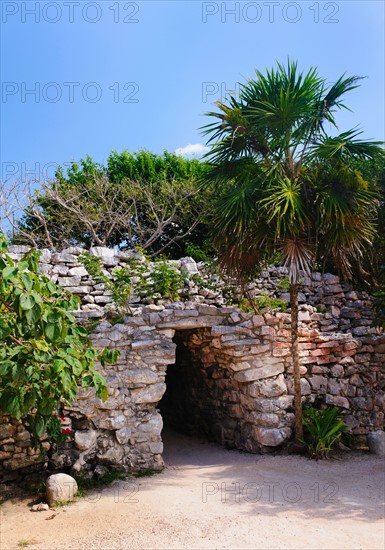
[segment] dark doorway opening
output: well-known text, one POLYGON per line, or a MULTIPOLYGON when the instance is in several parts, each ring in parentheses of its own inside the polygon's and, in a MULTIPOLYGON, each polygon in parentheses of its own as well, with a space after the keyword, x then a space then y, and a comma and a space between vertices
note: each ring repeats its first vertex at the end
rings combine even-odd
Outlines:
POLYGON ((207 334, 204 329, 186 330, 176 331, 173 341, 176 345, 176 359, 174 364, 168 365, 166 375, 166 391, 158 406, 164 422, 164 427, 186 435, 203 436, 210 440, 219 440, 215 433, 217 422, 213 391, 215 380, 213 376, 214 371, 218 366, 207 361, 208 355, 205 351, 207 347, 207 334))

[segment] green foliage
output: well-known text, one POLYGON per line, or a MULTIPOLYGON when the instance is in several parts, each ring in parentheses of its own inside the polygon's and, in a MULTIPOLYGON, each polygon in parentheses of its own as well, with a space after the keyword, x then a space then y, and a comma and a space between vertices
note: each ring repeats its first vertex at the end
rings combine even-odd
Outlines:
POLYGON ((88 478, 81 474, 75 477, 78 487, 78 491, 77 496, 82 497, 86 496, 88 492, 99 487, 109 485, 118 480, 125 480, 127 477, 127 473, 114 470, 107 470, 103 475, 96 477, 88 478))
POLYGON ((96 163, 88 156, 77 163, 73 162, 67 170, 59 169, 54 180, 41 186, 32 197, 13 238, 14 243, 33 243, 38 247, 59 248, 64 246, 81 245, 87 248, 94 245, 135 249, 141 246, 154 256, 166 250, 170 257, 177 258, 186 255, 185 247, 187 238, 192 245, 203 246, 210 228, 211 206, 215 197, 210 189, 199 189, 199 181, 205 170, 205 164, 195 159, 188 159, 166 152, 158 156, 145 150, 132 154, 127 151, 119 153, 113 151, 108 157, 106 166, 96 163))
POLYGON ((49 420, 46 427, 46 430, 49 441, 56 446, 58 446, 66 442, 71 435, 63 430, 62 424, 57 416, 53 415, 49 420))
POLYGON ((79 259, 95 281, 103 284, 106 290, 110 291, 114 304, 116 305, 118 316, 132 313, 131 304, 131 299, 134 294, 139 295, 143 298, 150 298, 156 300, 163 298, 174 301, 179 298, 179 290, 183 287, 185 282, 183 277, 179 271, 171 265, 163 258, 159 258, 152 265, 149 261, 143 262, 135 258, 129 259, 129 267, 115 269, 110 277, 102 269, 101 259, 88 253, 84 253, 79 259))
POLYGON ((373 326, 380 327, 385 330, 385 266, 381 266, 382 280, 382 284, 373 294, 374 298, 373 300, 373 304, 375 312, 375 318, 373 322, 373 326))
POLYGON ((343 76, 330 86, 313 67, 306 73, 300 72, 295 62, 288 61, 287 65, 281 64, 263 74, 256 69, 256 76, 243 85, 238 96, 229 96, 225 103, 217 102, 218 111, 207 113, 214 121, 203 128, 212 150, 206 155, 211 162, 206 173, 206 180, 212 183, 220 198, 214 216, 214 226, 222 264, 231 273, 246 276, 279 253, 289 272, 290 283, 298 283, 302 271, 308 272, 316 261, 331 264, 345 276, 350 277, 354 268, 375 237, 374 220, 378 203, 377 189, 357 170, 357 164, 369 160, 383 163, 384 156, 379 142, 361 141, 357 130, 350 130, 333 137, 326 135, 325 122, 336 126, 335 111, 344 107, 343 96, 358 86, 358 78, 343 76))
POLYGON ((133 473, 134 478, 151 477, 160 473, 160 471, 149 468, 141 470, 133 473))
POLYGON ((211 261, 211 258, 207 249, 211 250, 211 256, 213 252, 213 250, 206 242, 204 247, 188 242, 185 249, 187 256, 191 257, 197 262, 203 262, 207 263, 211 261))
POLYGON ((290 281, 288 277, 284 277, 280 279, 278 284, 277 286, 277 290, 288 292, 290 288, 290 281))
POLYGON ((318 459, 326 458, 340 440, 343 434, 347 431, 347 427, 342 420, 343 417, 340 409, 336 407, 328 407, 320 410, 310 407, 303 410, 303 422, 305 429, 303 442, 306 446, 309 454, 311 458, 318 459))
POLYGON ((152 283, 149 289, 153 296, 158 294, 162 297, 174 301, 179 298, 179 291, 184 285, 184 279, 179 271, 173 267, 164 260, 157 261, 151 275, 152 283))
POLYGON ((272 312, 277 310, 286 311, 288 304, 285 302, 276 298, 271 297, 267 294, 263 294, 258 296, 253 300, 246 296, 242 297, 239 301, 234 303, 235 306, 240 308, 243 311, 250 313, 254 313, 261 314, 267 312, 272 312))
POLYGON ((273 311, 278 309, 285 312, 288 307, 287 303, 279 299, 271 297, 265 294, 256 297, 255 301, 257 308, 260 312, 269 311, 273 311))
POLYGON ((110 291, 113 300, 118 310, 118 314, 131 313, 130 305, 130 299, 132 294, 133 288, 132 278, 138 275, 141 267, 137 261, 131 259, 129 268, 119 268, 113 271, 113 279, 103 271, 101 259, 86 252, 78 258, 96 283, 103 283, 105 290, 110 291))
POLYGON ((300 72, 296 62, 288 60, 287 64, 278 63, 276 67, 263 73, 256 69, 254 78, 241 85, 239 93, 216 103, 217 111, 208 113, 212 121, 202 129, 209 138, 210 150, 206 156, 211 161, 204 178, 220 196, 215 209, 213 226, 221 264, 226 271, 244 281, 279 252, 289 275, 291 300, 291 316, 293 373, 294 385, 295 433, 298 440, 303 435, 298 346, 298 292, 300 279, 303 273, 309 274, 317 263, 322 266, 330 265, 345 277, 351 279, 354 272, 362 268, 364 252, 371 247, 376 234, 375 221, 379 200, 378 189, 363 176, 356 164, 369 160, 384 163, 384 153, 380 142, 364 141, 359 138, 361 132, 353 129, 334 135, 327 135, 327 126, 337 128, 336 111, 345 107, 344 96, 358 86, 359 77, 343 75, 331 85, 318 74, 317 69, 312 67, 306 72, 300 72))
POLYGON ((0 350, 0 410, 19 419, 23 418, 28 423, 35 445, 45 432, 48 420, 57 408, 60 399, 67 403, 76 399, 78 385, 95 387, 97 395, 103 399, 107 399, 107 390, 104 378, 94 367, 95 361, 100 360, 103 366, 106 362, 115 362, 118 354, 113 350, 104 350, 99 353, 90 346, 85 329, 77 324, 71 310, 77 309, 78 301, 74 296, 67 293, 38 271, 39 253, 33 250, 24 255, 17 265, 13 261, 7 254, 7 245, 4 237, 0 235, 0 332, 0 338, 4 344, 0 350))

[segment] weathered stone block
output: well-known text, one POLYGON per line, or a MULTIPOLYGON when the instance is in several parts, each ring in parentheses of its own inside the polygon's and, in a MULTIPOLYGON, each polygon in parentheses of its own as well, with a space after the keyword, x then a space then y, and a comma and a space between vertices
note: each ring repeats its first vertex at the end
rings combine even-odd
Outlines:
POLYGON ((155 403, 159 401, 162 397, 166 389, 166 383, 158 383, 150 386, 146 388, 137 389, 131 391, 132 403, 155 403))
POLYGON ((241 372, 237 372, 234 376, 235 380, 242 382, 249 382, 267 378, 275 376, 283 372, 284 368, 283 363, 279 363, 281 364, 268 365, 258 368, 247 370, 241 372))
POLYGON ((286 433, 279 429, 260 428, 256 428, 254 432, 256 440, 262 445, 270 446, 275 447, 281 444, 288 437, 286 433))
POLYGON ((380 456, 385 457, 385 433, 382 429, 377 431, 373 431, 368 434, 367 438, 369 449, 372 453, 380 456))
POLYGON ((287 389, 285 381, 283 375, 280 374, 277 378, 271 379, 266 379, 259 382, 255 382, 249 385, 248 392, 251 397, 277 397, 287 393, 287 389))
POLYGON ((331 405, 348 409, 350 408, 349 400, 344 397, 327 394, 325 398, 325 403, 331 405))
POLYGON ((159 374, 147 368, 141 368, 139 369, 133 369, 125 372, 121 374, 121 379, 123 383, 136 384, 140 383, 149 384, 153 384, 159 381, 159 374))
POLYGON ((116 430, 115 435, 118 442, 122 445, 126 445, 128 442, 131 436, 131 430, 129 427, 125 427, 118 430, 116 430))
POLYGON ((58 503, 64 501, 74 501, 78 490, 78 487, 76 481, 73 477, 63 473, 60 473, 49 476, 46 481, 46 496, 49 506, 53 506, 58 503))
POLYGON ((84 451, 91 448, 96 444, 97 438, 97 432, 94 430, 88 430, 84 431, 76 431, 74 437, 75 442, 76 446, 79 450, 84 451))

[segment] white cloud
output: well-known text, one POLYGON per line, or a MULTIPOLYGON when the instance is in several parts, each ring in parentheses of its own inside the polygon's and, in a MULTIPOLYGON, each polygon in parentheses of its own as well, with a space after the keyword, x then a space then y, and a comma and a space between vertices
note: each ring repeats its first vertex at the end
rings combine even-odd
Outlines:
POLYGON ((201 144, 190 144, 184 147, 178 148, 177 148, 175 152, 176 154, 184 157, 187 156, 195 155, 200 156, 207 152, 209 148, 201 144))

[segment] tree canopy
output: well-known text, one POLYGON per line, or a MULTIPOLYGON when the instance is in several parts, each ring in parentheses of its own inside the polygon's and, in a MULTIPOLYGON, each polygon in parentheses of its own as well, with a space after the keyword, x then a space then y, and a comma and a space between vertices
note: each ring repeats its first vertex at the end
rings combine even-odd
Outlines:
POLYGON ((265 73, 256 70, 255 78, 240 86, 239 96, 231 95, 226 102, 217 101, 218 110, 207 114, 216 120, 203 128, 212 150, 205 156, 211 162, 206 176, 215 189, 224 192, 217 208, 214 226, 222 264, 230 273, 247 276, 278 252, 289 270, 292 322, 292 355, 294 370, 296 433, 298 439, 302 437, 302 414, 298 338, 298 286, 302 275, 309 274, 314 265, 330 262, 346 277, 351 277, 356 266, 360 267, 364 251, 372 244, 375 236, 375 220, 379 199, 378 190, 365 179, 356 166, 366 161, 383 162, 384 154, 379 142, 362 141, 356 128, 336 135, 327 133, 330 127, 336 129, 335 111, 345 107, 342 96, 358 86, 359 78, 342 76, 330 86, 313 67, 306 73, 300 72, 295 62, 288 61, 287 66, 280 64, 265 73))
POLYGON ((52 181, 45 182, 33 193, 22 192, 27 199, 24 203, 23 214, 16 223, 13 239, 15 243, 31 243, 39 247, 57 248, 74 245, 118 246, 124 248, 143 248, 151 254, 166 253, 175 257, 183 256, 188 242, 203 246, 210 224, 210 205, 213 200, 213 192, 199 190, 198 183, 206 166, 196 159, 186 159, 168 152, 158 155, 145 151, 132 154, 127 151, 121 153, 111 152, 105 166, 95 162, 88 155, 78 163, 73 162, 67 170, 60 168, 52 181))

